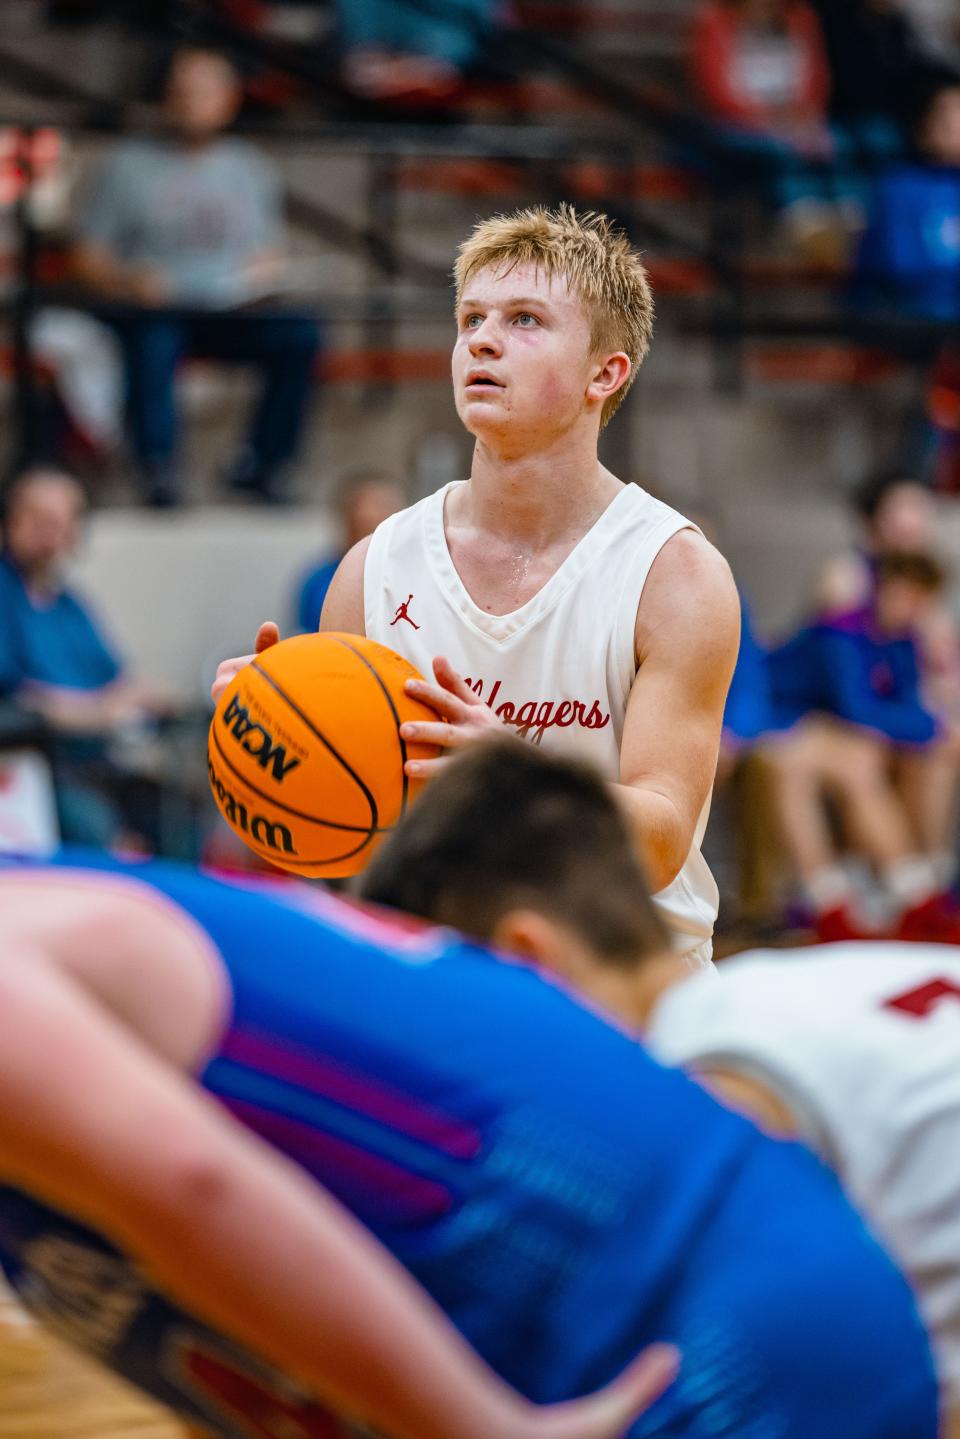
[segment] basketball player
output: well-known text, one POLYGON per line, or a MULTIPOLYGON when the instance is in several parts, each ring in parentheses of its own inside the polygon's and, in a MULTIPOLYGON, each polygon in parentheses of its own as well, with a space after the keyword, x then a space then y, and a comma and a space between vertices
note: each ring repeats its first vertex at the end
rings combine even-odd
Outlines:
MULTIPOLYGON (((10 1038, 27 1076, 61 1059, 89 1109, 71 1147, 46 1135, 60 1118, 32 1100, 37 1084, 28 1078, 2 1099, 4 1147, 19 1183, 98 1225, 111 1217, 59 1175, 58 1161, 106 1142, 121 1115, 137 1114, 146 1133, 168 1127, 166 1102, 140 1103, 128 1086, 144 1064, 158 1097, 172 1084, 171 1068, 201 1069, 206 1090, 345 1201, 429 1291, 489 1363, 533 1399, 578 1395, 603 1381, 651 1337, 676 1342, 684 1358, 677 1381, 628 1431, 635 1438, 704 1439, 724 1433, 750 1439, 935 1439, 937 1402, 932 1360, 908 1287, 860 1224, 829 1174, 802 1148, 777 1144, 525 967, 502 961, 444 931, 403 928, 297 886, 230 886, 158 863, 120 872, 104 860, 99 868, 0 875, 3 972, 80 992, 87 1018, 118 1064, 94 1064, 90 1087, 66 1016, 40 1064, 23 1020, 10 1038)), ((220 1433, 249 1432, 223 1415, 227 1404, 280 1408, 256 1433, 316 1432, 296 1391, 278 1391, 218 1339, 173 1311, 142 1272, 40 1201, 0 1190, 0 1255, 17 1288, 42 1313, 68 1316, 71 1334, 119 1370, 220 1433), (89 1282, 90 1273, 111 1277, 104 1295, 89 1282)), ((265 1313, 254 1344, 282 1363, 287 1343, 302 1376, 319 1341, 315 1327, 285 1313, 272 1255, 294 1263, 299 1239, 283 1235, 280 1207, 261 1238, 265 1313)), ((242 1243, 229 1202, 202 1168, 193 1193, 223 1221, 228 1254, 242 1243)), ((219 1329, 236 1334, 236 1282, 222 1263, 223 1293, 205 1292, 205 1311, 219 1329)), ((312 1246, 301 1258, 306 1279, 319 1287, 346 1282, 312 1246)), ((139 1225, 127 1206, 114 1228, 123 1247, 135 1247, 139 1225)), ((487 1419, 460 1431, 494 1438, 520 1431, 487 1419)), ((189 1303, 191 1281, 166 1264, 172 1296, 189 1303)), ((198 1241, 178 1230, 184 1270, 198 1263, 198 1241)), ((375 1294, 357 1299, 379 1326, 375 1294)), ((148 1211, 155 1207, 148 1187, 135 1186, 148 1211)))
POLYGON ((691 1066, 710 1089, 776 1134, 802 1137, 835 1169, 851 1197, 889 1246, 914 1284, 937 1350, 939 1375, 960 1436, 960 960, 951 946, 851 943, 810 950, 748 953, 724 964, 717 975, 690 976, 651 926, 647 895, 615 809, 595 777, 515 746, 494 745, 465 757, 426 793, 362 878, 364 894, 531 957, 644 1038, 662 1061, 691 1066))
MULTIPOLYGON (((454 398, 462 421, 476 440, 471 475, 392 517, 346 555, 328 591, 320 629, 364 633, 400 652, 433 681, 410 687, 439 713, 438 722, 406 726, 405 737, 437 743, 450 752, 504 725, 548 749, 591 759, 616 787, 677 946, 693 967, 708 963, 719 894, 699 851, 717 759, 724 702, 738 647, 738 602, 732 578, 721 556, 685 518, 634 485, 624 485, 597 460, 598 434, 623 399, 651 342, 653 304, 644 268, 625 238, 602 216, 581 216, 565 205, 557 211, 529 210, 481 223, 461 248, 456 267, 457 337, 453 353, 454 398)), ((213 692, 217 695, 247 657, 222 664, 213 692)), ((428 776, 443 760, 411 762, 410 772, 428 776)), ((258 651, 276 640, 276 626, 267 625, 257 635, 258 651)))
MULTIPOLYGON (((182 1412, 221 1433, 249 1438, 254 1417, 270 1435, 334 1436, 328 1417, 294 1388, 293 1375, 340 1410, 364 1416, 386 1434, 414 1439, 513 1436, 535 1439, 614 1439, 670 1380, 676 1368, 672 1351, 655 1348, 616 1384, 592 1399, 542 1411, 523 1401, 483 1366, 402 1270, 326 1192, 202 1095, 185 1073, 202 1065, 215 1032, 224 1024, 229 993, 211 942, 187 913, 155 892, 121 879, 20 876, 0 875, 0 1182, 24 1187, 108 1232, 144 1269, 133 1270, 68 1224, 53 1223, 22 1241, 24 1297, 63 1332, 182 1412), (207 1373, 195 1365, 194 1381, 172 1353, 148 1357, 162 1303, 148 1303, 147 1271, 171 1298, 284 1369, 285 1379, 187 1319, 163 1332, 170 1351, 190 1338, 206 1349, 207 1373), (243 1411, 247 1422, 231 1422, 230 1407, 243 1411)), ((39 1213, 3 1189, 0 1245, 10 1246, 18 1223, 34 1224, 39 1213)))

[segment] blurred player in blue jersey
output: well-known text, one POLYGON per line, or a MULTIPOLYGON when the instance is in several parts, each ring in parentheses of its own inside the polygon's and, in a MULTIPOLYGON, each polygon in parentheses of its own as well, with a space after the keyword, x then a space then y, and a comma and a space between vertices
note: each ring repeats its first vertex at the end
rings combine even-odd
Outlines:
MULTIPOLYGON (((804 1149, 771 1141, 529 969, 437 930, 408 930, 305 889, 233 886, 157 863, 125 869, 95 862, 85 869, 14 870, 0 876, 0 970, 18 973, 17 952, 39 956, 42 972, 67 973, 118 1043, 200 1076, 205 1090, 344 1202, 424 1286, 488 1363, 531 1400, 566 1400, 606 1382, 645 1344, 664 1339, 682 1350, 680 1377, 627 1431, 637 1439, 934 1439, 938 1427, 936 1383, 929 1348, 908 1286, 850 1209, 831 1175, 804 1149)), ((222 1435, 251 1432, 230 1419, 260 1403, 265 1377, 240 1363, 230 1345, 183 1317, 132 1264, 57 1211, 108 1228, 104 1211, 49 1176, 43 1113, 15 1112, 1 1093, 3 1151, 25 1156, 7 1168, 15 1187, 0 1193, 0 1245, 7 1273, 30 1304, 135 1382, 222 1435)), ((618 821, 610 840, 570 866, 564 902, 587 907, 612 955, 665 944, 652 907, 622 902, 626 887, 643 884, 618 821)), ((272 1345, 236 1330, 229 1288, 204 1300, 204 1318, 280 1363, 289 1341, 292 1373, 304 1377, 303 1333, 283 1327, 268 1267, 264 1282, 275 1317, 272 1345)), ((89 1126, 74 1143, 95 1142, 103 1123, 140 1106, 119 1081, 91 1093, 89 1126)), ((70 1066, 71 1050, 31 1043, 36 1068, 70 1066)), ((293 1390, 285 1420, 318 1437, 293 1390)), ((317 1287, 332 1282, 325 1266, 306 1254, 303 1265, 317 1287)), ((199 1183, 197 1210, 220 1204, 218 1187, 199 1183)), ((118 1245, 134 1249, 128 1225, 113 1222, 118 1245)), ((189 1305, 190 1295, 166 1274, 171 1299, 189 1305)), ((195 1243, 182 1255, 185 1269, 197 1262, 195 1243)))

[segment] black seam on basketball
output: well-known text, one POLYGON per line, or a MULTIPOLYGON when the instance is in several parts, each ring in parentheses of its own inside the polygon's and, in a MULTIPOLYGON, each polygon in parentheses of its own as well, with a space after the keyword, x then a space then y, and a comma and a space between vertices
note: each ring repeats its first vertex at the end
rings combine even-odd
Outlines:
POLYGON ((257 661, 252 661, 252 667, 266 681, 319 740, 355 781, 366 797, 371 809, 371 829, 375 830, 379 829, 379 817, 377 803, 372 793, 361 777, 283 689, 261 666, 257 661))
POLYGON ((392 827, 349 825, 319 818, 277 800, 273 795, 251 783, 245 774, 234 765, 224 750, 215 727, 211 726, 211 737, 219 755, 225 765, 250 793, 264 799, 275 808, 297 818, 318 826, 353 834, 379 834, 391 832, 392 827))
POLYGON ((324 867, 341 863, 354 857, 375 841, 376 833, 371 833, 366 839, 352 849, 333 856, 291 860, 285 854, 282 858, 272 854, 260 847, 256 848, 247 841, 248 845, 257 854, 268 860, 277 867, 289 870, 300 870, 309 868, 324 867))
POLYGON ((378 683, 387 701, 394 719, 397 737, 401 752, 401 770, 402 782, 401 803, 398 819, 402 819, 406 812, 408 796, 408 778, 406 773, 407 747, 400 730, 401 721, 393 698, 378 671, 356 647, 347 640, 336 636, 336 641, 355 655, 367 667, 378 683))

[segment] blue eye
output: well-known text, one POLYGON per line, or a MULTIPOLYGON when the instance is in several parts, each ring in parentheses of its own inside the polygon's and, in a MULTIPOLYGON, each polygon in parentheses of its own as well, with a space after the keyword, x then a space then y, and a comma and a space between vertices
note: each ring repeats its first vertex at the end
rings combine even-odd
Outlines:
POLYGON ((532 324, 537 324, 538 322, 535 316, 534 316, 528 312, 522 312, 516 316, 518 323, 523 324, 523 327, 528 327, 530 326, 523 323, 528 321, 532 324))
POLYGON ((478 314, 472 314, 465 318, 464 325, 465 328, 476 328, 482 321, 482 317, 478 314))

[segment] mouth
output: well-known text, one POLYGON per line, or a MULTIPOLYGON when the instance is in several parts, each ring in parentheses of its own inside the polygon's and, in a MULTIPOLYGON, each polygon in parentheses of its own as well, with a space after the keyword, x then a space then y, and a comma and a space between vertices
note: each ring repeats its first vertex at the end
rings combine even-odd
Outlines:
POLYGON ((475 371, 468 374, 465 388, 469 391, 488 391, 502 389, 503 385, 487 372, 475 371))

